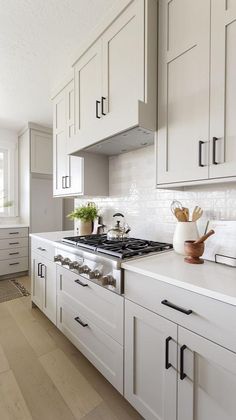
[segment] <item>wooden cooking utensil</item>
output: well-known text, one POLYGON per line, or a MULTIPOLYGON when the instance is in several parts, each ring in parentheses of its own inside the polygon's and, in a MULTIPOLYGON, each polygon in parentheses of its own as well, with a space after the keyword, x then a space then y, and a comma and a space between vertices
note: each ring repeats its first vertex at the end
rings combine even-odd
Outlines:
POLYGON ((187 218, 185 212, 182 210, 178 208, 176 208, 174 212, 175 217, 176 217, 179 222, 187 222, 187 218))
POLYGON ((186 217, 186 220, 188 223, 189 219, 189 209, 184 207, 183 206, 183 211, 186 217))
POLYGON ((194 221, 194 222, 198 220, 202 215, 203 214, 203 210, 198 206, 195 206, 195 207, 192 214, 192 221, 194 221))
POLYGON ((202 243, 208 238, 214 234, 215 234, 215 232, 212 228, 210 231, 194 242, 194 244, 198 244, 202 243))

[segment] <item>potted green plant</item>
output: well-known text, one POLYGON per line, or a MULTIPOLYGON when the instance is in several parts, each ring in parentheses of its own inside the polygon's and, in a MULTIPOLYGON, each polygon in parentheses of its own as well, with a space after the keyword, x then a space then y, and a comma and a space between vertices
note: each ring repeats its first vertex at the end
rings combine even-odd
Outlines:
POLYGON ((77 208, 66 217, 70 218, 70 219, 75 221, 75 228, 76 232, 79 232, 79 235, 88 235, 92 233, 93 226, 93 222, 98 216, 98 212, 99 212, 97 207, 94 203, 90 202, 89 202, 85 205, 83 205, 77 208))

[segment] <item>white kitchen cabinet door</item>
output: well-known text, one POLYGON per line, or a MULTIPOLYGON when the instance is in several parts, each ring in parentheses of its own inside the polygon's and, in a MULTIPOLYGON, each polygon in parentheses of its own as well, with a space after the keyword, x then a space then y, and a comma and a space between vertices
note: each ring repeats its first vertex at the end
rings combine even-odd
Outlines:
POLYGON ((177 325, 127 300, 125 302, 125 396, 129 401, 146 420, 176 420, 177 371, 177 325))
POLYGON ((144 2, 138 0, 132 2, 130 6, 115 21, 106 31, 102 37, 103 57, 103 68, 102 75, 103 79, 102 98, 102 114, 106 114, 102 120, 102 130, 105 137, 118 133, 123 130, 138 124, 139 100, 144 102, 145 89, 144 66, 144 2))
POLYGON ((236 411, 236 354, 228 350, 181 327, 178 328, 179 353, 180 356, 182 347, 182 364, 180 359, 179 367, 180 373, 182 369, 183 378, 178 380, 178 420, 234 420, 236 411))
POLYGON ((54 126, 53 130, 54 140, 54 195, 59 196, 78 195, 83 193, 83 159, 75 156, 71 156, 67 155, 67 143, 71 141, 74 133, 74 85, 73 80, 54 98, 54 126))
POLYGON ((53 144, 51 135, 40 131, 35 130, 31 130, 31 172, 40 174, 44 174, 51 175, 53 171, 53 144))
POLYGON ((99 39, 93 46, 88 49, 76 63, 74 67, 75 104, 75 127, 76 141, 80 143, 80 137, 84 145, 88 141, 91 143, 95 138, 99 129, 99 125, 101 117, 101 98, 102 94, 101 90, 102 82, 102 56, 101 39, 99 39), (90 137, 92 134, 93 138, 90 137))
POLYGON ((31 297, 33 302, 41 309, 42 309, 43 286, 43 280, 40 276, 41 268, 40 264, 41 260, 39 256, 35 253, 32 253, 31 264, 31 297))
POLYGON ((57 294, 56 287, 56 266, 54 262, 49 261, 45 259, 41 259, 42 267, 42 278, 43 282, 42 295, 42 310, 49 319, 56 325, 56 312, 57 314, 56 299, 57 294))
POLYGON ((209 84, 210 66, 209 62, 210 40, 210 0, 161 0, 159 11, 159 48, 158 113, 157 169, 157 184, 164 184, 198 180, 208 178, 209 118, 209 84))
POLYGON ((212 9, 211 28, 212 32, 211 41, 211 113, 210 134, 211 138, 210 161, 210 177, 212 178, 236 176, 236 121, 235 117, 236 101, 236 81, 235 77, 236 71, 236 1, 213 0, 212 3, 212 9))

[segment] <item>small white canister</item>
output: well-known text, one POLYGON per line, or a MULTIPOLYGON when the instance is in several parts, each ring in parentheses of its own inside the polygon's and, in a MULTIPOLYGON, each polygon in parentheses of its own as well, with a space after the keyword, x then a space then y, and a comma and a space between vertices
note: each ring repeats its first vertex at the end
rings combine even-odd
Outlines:
POLYGON ((173 238, 173 247, 175 251, 176 252, 180 254, 185 255, 184 248, 184 242, 187 240, 195 240, 199 238, 199 234, 196 222, 195 222, 189 221, 191 222, 177 222, 173 238))

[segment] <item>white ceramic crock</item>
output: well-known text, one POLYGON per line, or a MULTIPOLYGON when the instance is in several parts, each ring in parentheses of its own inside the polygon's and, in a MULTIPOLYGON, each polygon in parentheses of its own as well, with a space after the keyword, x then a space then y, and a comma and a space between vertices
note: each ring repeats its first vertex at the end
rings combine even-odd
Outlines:
POLYGON ((196 222, 177 222, 173 238, 173 247, 175 251, 176 252, 180 254, 185 255, 184 248, 184 242, 187 240, 195 240, 199 238, 199 234, 196 222))

